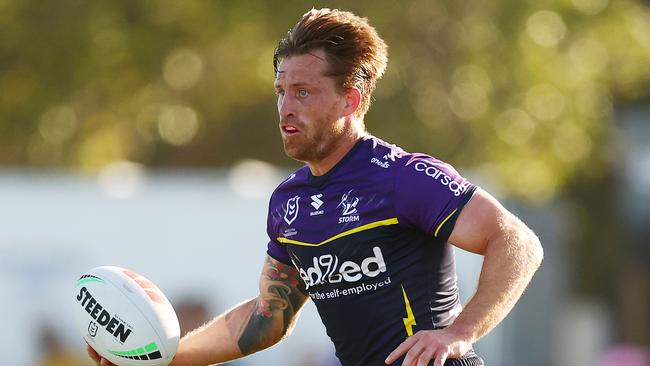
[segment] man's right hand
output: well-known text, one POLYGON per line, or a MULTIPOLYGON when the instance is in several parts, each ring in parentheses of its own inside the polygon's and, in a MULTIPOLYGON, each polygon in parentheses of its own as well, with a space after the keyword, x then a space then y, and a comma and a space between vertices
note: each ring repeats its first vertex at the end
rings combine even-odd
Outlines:
POLYGON ((96 365, 101 366, 116 366, 107 360, 103 358, 89 345, 87 345, 87 352, 88 354, 95 363, 96 365))

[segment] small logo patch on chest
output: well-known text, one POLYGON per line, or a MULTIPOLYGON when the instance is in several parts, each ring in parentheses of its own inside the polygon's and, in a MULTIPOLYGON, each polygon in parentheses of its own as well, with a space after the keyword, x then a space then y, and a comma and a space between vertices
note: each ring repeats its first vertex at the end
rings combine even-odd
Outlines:
POLYGON ((353 190, 349 190, 348 192, 342 195, 341 200, 337 208, 341 208, 342 212, 341 216, 338 221, 339 224, 344 223, 361 221, 358 213, 357 206, 361 200, 353 194, 353 190))
POLYGON ((299 206, 299 202, 300 196, 293 196, 295 197, 289 199, 286 204, 284 219, 287 224, 290 225, 294 222, 298 215, 299 206))

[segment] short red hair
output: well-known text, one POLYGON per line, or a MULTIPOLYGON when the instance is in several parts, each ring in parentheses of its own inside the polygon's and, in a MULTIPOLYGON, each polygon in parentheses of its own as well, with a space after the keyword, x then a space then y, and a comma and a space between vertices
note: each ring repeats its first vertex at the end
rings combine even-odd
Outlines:
POLYGON ((363 116, 369 109, 372 94, 376 85, 376 81, 383 76, 387 63, 387 47, 385 43, 379 36, 374 27, 370 26, 366 18, 359 17, 350 12, 324 8, 310 10, 302 18, 279 42, 274 54, 273 62, 276 73, 282 60, 295 55, 301 55, 320 49, 324 51, 328 64, 326 76, 333 77, 342 91, 353 86, 360 89, 362 98, 356 116, 363 116))

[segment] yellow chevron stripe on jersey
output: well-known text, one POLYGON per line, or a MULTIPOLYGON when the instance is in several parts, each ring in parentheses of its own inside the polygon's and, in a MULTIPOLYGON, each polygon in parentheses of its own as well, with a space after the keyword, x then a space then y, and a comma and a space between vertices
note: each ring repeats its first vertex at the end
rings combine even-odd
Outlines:
POLYGON ((437 228, 434 234, 434 237, 437 237, 439 231, 446 222, 455 214, 458 209, 459 208, 456 208, 445 218, 437 228))
POLYGON ((364 225, 360 226, 356 228, 345 231, 338 234, 318 243, 308 243, 282 237, 278 237, 277 241, 284 244, 291 244, 305 246, 319 246, 323 245, 340 238, 363 231, 371 229, 382 226, 394 225, 399 223, 397 218, 391 218, 383 220, 374 222, 364 225))

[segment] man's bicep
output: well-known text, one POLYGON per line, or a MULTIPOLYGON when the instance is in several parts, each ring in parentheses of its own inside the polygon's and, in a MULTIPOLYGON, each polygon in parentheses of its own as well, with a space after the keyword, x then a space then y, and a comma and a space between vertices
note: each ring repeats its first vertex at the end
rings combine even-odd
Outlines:
POLYGON ((300 311, 308 298, 304 284, 296 268, 279 261, 268 255, 267 254, 264 264, 259 284, 260 288, 260 292, 254 316, 260 320, 266 319, 263 323, 273 327, 273 332, 280 332, 282 337, 288 335, 291 331, 298 317, 300 311))
POLYGON ((307 297, 305 286, 297 269, 293 266, 284 263, 275 259, 267 254, 264 263, 263 269, 260 277, 260 281, 259 285, 260 289, 260 296, 265 297, 275 288, 279 287, 286 287, 286 290, 295 295, 303 295, 294 300, 298 300, 302 299, 303 304, 307 297))
POLYGON ((492 196, 484 190, 477 188, 472 197, 460 213, 448 241, 459 248, 478 254, 484 254, 485 250, 490 239, 499 233, 502 229, 504 222, 515 219, 513 215, 509 212, 492 196))

